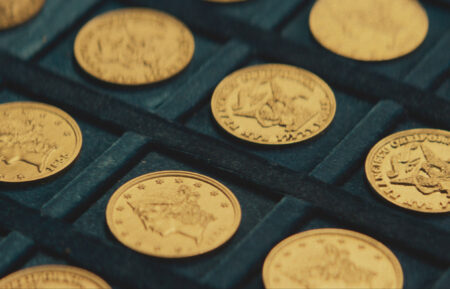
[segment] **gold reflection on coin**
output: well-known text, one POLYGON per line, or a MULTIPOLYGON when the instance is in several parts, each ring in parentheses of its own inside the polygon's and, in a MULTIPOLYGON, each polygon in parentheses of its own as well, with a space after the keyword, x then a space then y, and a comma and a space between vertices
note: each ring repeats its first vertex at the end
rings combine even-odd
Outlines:
POLYGON ((178 73, 188 65, 193 57, 195 44, 193 35, 185 25, 171 15, 154 10, 141 8, 123 9, 108 12, 96 17, 90 21, 79 31, 74 44, 74 52, 79 65, 90 75, 106 82, 122 85, 143 85, 161 81, 169 78, 178 73))
POLYGON ((13 183, 33 181, 51 176, 61 171, 70 165, 77 157, 82 147, 82 137, 80 129, 75 121, 65 112, 55 107, 41 103, 27 102, 13 102, 0 105, 0 158, 0 181, 13 183))
POLYGON ((279 64, 269 64, 249 67, 236 71, 222 81, 217 87, 214 92, 211 103, 212 112, 218 124, 229 133, 240 139, 254 143, 272 145, 294 143, 304 141, 317 135, 326 129, 333 120, 336 109, 336 103, 334 95, 331 89, 322 79, 310 72, 296 67, 279 64))
POLYGON ((317 0, 311 11, 309 21, 310 29, 314 37, 321 45, 335 53, 348 58, 365 61, 379 61, 393 59, 409 53, 416 49, 425 39, 428 29, 428 20, 427 13, 417 0, 366 0, 362 1, 348 0, 317 0))
POLYGON ((8 29, 14 27, 23 23, 27 21, 38 13, 42 8, 46 0, 0 0, 0 30, 8 29))
POLYGON ((365 168, 366 175, 372 188, 381 196, 395 205, 411 210, 429 213, 435 213, 450 212, 450 132, 436 129, 412 129, 393 134, 383 139, 372 148, 366 159, 365 168))
POLYGON ((103 279, 92 273, 83 269, 75 267, 63 265, 42 265, 21 270, 13 273, 5 277, 0 280, 0 288, 5 289, 18 289, 41 288, 70 289, 77 288, 107 289, 111 288, 103 279))
POLYGON ((263 280, 266 288, 387 288, 403 288, 403 274, 401 266, 394 254, 381 243, 365 235, 352 231, 340 229, 315 229, 294 235, 282 241, 271 250, 264 263, 263 270, 263 280))
POLYGON ((107 223, 110 229, 117 239, 126 246, 136 251, 149 255, 166 258, 180 258, 198 255, 212 250, 220 246, 233 236, 238 228, 241 218, 241 210, 238 201, 232 192, 222 184, 208 177, 196 173, 181 171, 161 171, 144 175, 128 182, 119 188, 113 195, 109 201, 106 212, 107 223))

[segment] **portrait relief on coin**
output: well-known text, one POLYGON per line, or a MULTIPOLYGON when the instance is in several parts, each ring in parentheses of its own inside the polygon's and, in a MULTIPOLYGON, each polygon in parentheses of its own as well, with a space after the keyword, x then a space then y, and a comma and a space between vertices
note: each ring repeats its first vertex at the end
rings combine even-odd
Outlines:
POLYGON ((365 61, 380 61, 393 59, 408 54, 417 48, 425 39, 428 29, 428 17, 426 11, 417 0, 398 0, 394 1, 388 0, 365 1, 343 0, 317 0, 311 11, 309 21, 310 29, 314 37, 321 45, 335 53, 348 58, 365 61))
POLYGON ((21 24, 27 21, 37 14, 41 10, 45 3, 45 0, 0 0, 0 31, 6 29, 12 28, 21 24))
POLYGON ((81 131, 75 121, 65 112, 55 107, 44 104, 29 102, 13 102, 0 105, 0 145, 0 182, 26 182, 45 178, 53 175, 61 171, 71 164, 77 157, 81 149, 82 141, 81 131))
POLYGON ((177 19, 168 14, 154 10, 142 8, 132 8, 111 11, 96 17, 90 21, 79 31, 74 44, 75 57, 80 65, 86 72, 94 77, 106 82, 122 85, 143 85, 161 81, 171 77, 178 73, 187 66, 193 57, 195 44, 193 36, 189 29, 177 19))
POLYGON ((150 255, 168 258, 178 258, 199 255, 214 249, 226 242, 235 232, 239 225, 241 217, 240 205, 234 195, 224 186, 218 182, 205 176, 189 172, 179 171, 163 171, 144 175, 130 181, 117 190, 109 201, 106 214, 108 226, 119 241, 136 251, 150 255))
POLYGON ((79 288, 102 289, 110 289, 111 287, 102 279, 98 276, 86 270, 72 266, 60 265, 42 265, 21 270, 13 273, 5 277, 0 280, 0 288, 5 289, 18 289, 41 288, 51 288, 66 289, 79 288))
POLYGON ((436 129, 413 129, 396 133, 385 138, 374 146, 367 157, 365 167, 366 175, 372 188, 381 196, 395 205, 412 210, 430 213, 441 213, 450 211, 450 132, 436 129))
POLYGON ((403 288, 403 274, 401 266, 394 254, 382 244, 372 238, 356 232, 340 229, 315 229, 294 235, 284 240, 272 249, 265 260, 263 268, 263 280, 266 288, 403 288))
POLYGON ((237 71, 224 79, 217 87, 214 92, 211 103, 212 113, 218 124, 229 133, 241 139, 251 142, 271 145, 296 143, 313 137, 325 130, 333 120, 336 108, 336 102, 333 92, 325 82, 315 75, 307 71, 291 66, 279 64, 269 64, 249 67, 237 71))

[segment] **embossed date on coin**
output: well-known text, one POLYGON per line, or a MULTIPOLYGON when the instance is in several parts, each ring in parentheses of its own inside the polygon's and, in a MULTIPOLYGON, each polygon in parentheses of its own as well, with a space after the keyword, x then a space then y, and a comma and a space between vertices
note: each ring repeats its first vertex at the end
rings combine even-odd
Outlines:
POLYGON ((70 266, 58 265, 44 265, 27 268, 13 273, 5 277, 0 280, 0 288, 5 289, 18 289, 41 288, 53 288, 64 289, 81 288, 104 289, 110 289, 111 287, 102 279, 96 275, 90 272, 80 268, 70 266))
POLYGON ((139 252, 150 255, 167 258, 177 258, 198 255, 214 249, 226 242, 235 232, 239 225, 241 217, 240 205, 231 191, 220 183, 208 177, 194 173, 181 171, 162 171, 141 176, 128 182, 118 189, 111 198, 107 206, 106 217, 109 228, 119 241, 125 245, 139 252))
POLYGON ((338 229, 316 229, 294 235, 284 240, 271 250, 264 263, 263 272, 263 279, 266 288, 403 288, 403 273, 399 262, 393 253, 381 243, 365 235, 353 231, 338 229))
POLYGON ((314 137, 326 129, 333 120, 336 109, 336 102, 333 92, 325 82, 311 72, 291 66, 278 64, 269 64, 245 68, 235 72, 226 78, 217 86, 211 101, 212 112, 218 124, 229 133, 241 139, 255 143, 272 145, 296 143, 314 137))
POLYGON ((45 178, 53 175, 61 171, 71 164, 77 157, 81 149, 82 143, 82 137, 80 129, 75 121, 65 112, 55 107, 45 104, 29 102, 13 102, 0 105, 0 158, 0 182, 26 182, 45 178))
POLYGON ((373 147, 366 160, 365 168, 366 176, 373 189, 381 196, 390 202, 404 208, 427 213, 441 213, 450 211, 450 132, 436 129, 414 129, 399 132, 384 138, 373 147))

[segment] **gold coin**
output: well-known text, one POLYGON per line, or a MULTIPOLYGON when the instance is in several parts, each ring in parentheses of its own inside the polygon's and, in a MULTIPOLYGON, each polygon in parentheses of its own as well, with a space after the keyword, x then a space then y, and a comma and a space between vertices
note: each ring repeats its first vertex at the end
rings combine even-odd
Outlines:
POLYGON ((121 9, 105 13, 92 19, 79 31, 74 44, 74 54, 80 66, 90 75, 106 82, 122 85, 143 85, 161 81, 170 78, 185 68, 190 62, 193 56, 195 44, 193 35, 185 25, 171 15, 155 10, 143 8, 131 8, 129 9, 121 9))
POLYGON ((83 269, 71 266, 61 265, 42 265, 21 270, 13 273, 5 277, 0 280, 0 288, 7 289, 49 288, 62 289, 81 288, 104 289, 111 288, 103 279, 92 273, 83 269))
POLYGON ((136 251, 149 255, 166 258, 179 258, 193 256, 205 253, 219 247, 234 235, 240 223, 241 213, 239 202, 229 189, 215 180, 199 174, 183 171, 160 171, 143 175, 128 182, 122 186, 113 194, 107 206, 106 217, 108 226, 117 239, 126 246, 136 251))
POLYGON ((77 157, 82 147, 82 134, 76 122, 65 112, 55 107, 46 104, 31 102, 13 102, 0 105, 0 158, 0 181, 14 183, 33 181, 45 178, 54 175, 69 166, 77 157))
POLYGON ((413 129, 399 132, 391 135, 381 140, 372 148, 367 157, 365 164, 366 177, 374 190, 381 196, 390 202, 398 206, 415 211, 430 213, 450 212, 450 132, 436 129, 413 129))
POLYGON ((362 1, 348 0, 318 0, 312 8, 309 19, 310 30, 317 41, 327 49, 341 56, 364 61, 378 61, 394 59, 412 52, 424 41, 428 30, 428 20, 427 13, 417 0, 366 0, 362 1))
POLYGON ((0 0, 0 30, 8 29, 19 25, 27 21, 37 14, 42 8, 46 0, 0 0))
POLYGON ((236 71, 224 79, 216 88, 212 97, 211 106, 214 117, 218 124, 229 133, 240 139, 254 143, 271 145, 288 144, 304 141, 317 135, 326 129, 333 120, 336 109, 336 102, 333 92, 325 82, 313 73, 296 67, 280 64, 269 64, 249 67, 236 71))
POLYGON ((287 238, 274 247, 267 256, 263 268, 263 280, 266 288, 399 288, 403 288, 403 274, 401 266, 394 254, 385 246, 371 237, 349 230, 325 228, 327 229, 315 229, 296 234, 287 238))

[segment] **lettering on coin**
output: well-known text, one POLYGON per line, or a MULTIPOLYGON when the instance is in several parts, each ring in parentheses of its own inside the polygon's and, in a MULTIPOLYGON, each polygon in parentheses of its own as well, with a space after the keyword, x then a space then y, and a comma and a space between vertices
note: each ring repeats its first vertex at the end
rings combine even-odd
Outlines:
POLYGON ((6 182, 18 182, 31 181, 44 178, 52 175, 62 170, 72 163, 80 152, 82 141, 81 131, 75 121, 68 115, 64 112, 54 107, 43 104, 28 102, 15 102, 0 105, 0 111, 4 111, 8 110, 8 114, 0 114, 0 118, 2 125, 0 128, 0 171, 4 177, 1 181, 6 182), (71 132, 67 138, 61 138, 67 130, 71 132), (54 122, 61 122, 58 126, 54 122))
POLYGON ((115 192, 108 203, 106 215, 108 225, 114 235, 125 245, 144 254, 167 258, 187 257, 202 254, 216 248, 226 242, 235 232, 239 226, 241 215, 240 205, 234 195, 224 186, 216 181, 205 176, 189 172, 179 171, 162 171, 141 176, 128 182, 115 192), (121 234, 125 229, 127 233, 126 237, 121 234), (129 194, 132 198, 126 198, 129 194), (141 246, 135 246, 139 242, 141 246), (223 208, 219 212, 218 208, 223 208), (211 192, 215 192, 214 196, 211 192))
POLYGON ((325 82, 310 72, 291 66, 276 64, 249 67, 239 70, 224 79, 217 87, 212 97, 211 106, 214 117, 220 126, 233 135, 244 140, 261 144, 288 144, 302 141, 315 136, 327 128, 334 117, 336 106, 334 94, 325 82))
POLYGON ((74 48, 75 57, 82 68, 91 75, 103 81, 121 85, 139 85, 148 84, 164 80, 178 73, 188 65, 193 56, 195 45, 193 35, 185 25, 173 17, 165 13, 154 10, 142 8, 137 9, 121 9, 105 13, 88 22, 79 32, 75 41, 74 48))
POLYGON ((59 288, 63 289, 80 288, 105 289, 111 288, 103 279, 92 273, 83 269, 75 267, 62 265, 42 265, 21 270, 13 273, 5 277, 0 280, 0 288, 7 289, 17 289, 40 288, 59 288))
POLYGON ((263 272, 263 278, 266 288, 401 288, 403 284, 403 273, 399 262, 389 249, 370 237, 351 231, 339 229, 316 229, 294 235, 284 240, 271 250, 264 263, 263 272))
POLYGON ((309 21, 310 30, 315 38, 321 45, 335 53, 348 58, 365 61, 379 61, 393 59, 409 53, 417 48, 425 39, 428 29, 428 18, 425 10, 417 0, 399 0, 393 1, 387 0, 365 1, 341 0, 317 0, 311 11, 309 21))
POLYGON ((450 199, 450 133, 446 131, 427 129, 415 129, 400 132, 387 137, 373 147, 366 160, 366 175, 373 189, 387 200, 401 207, 417 211, 435 213, 448 212, 450 199))

